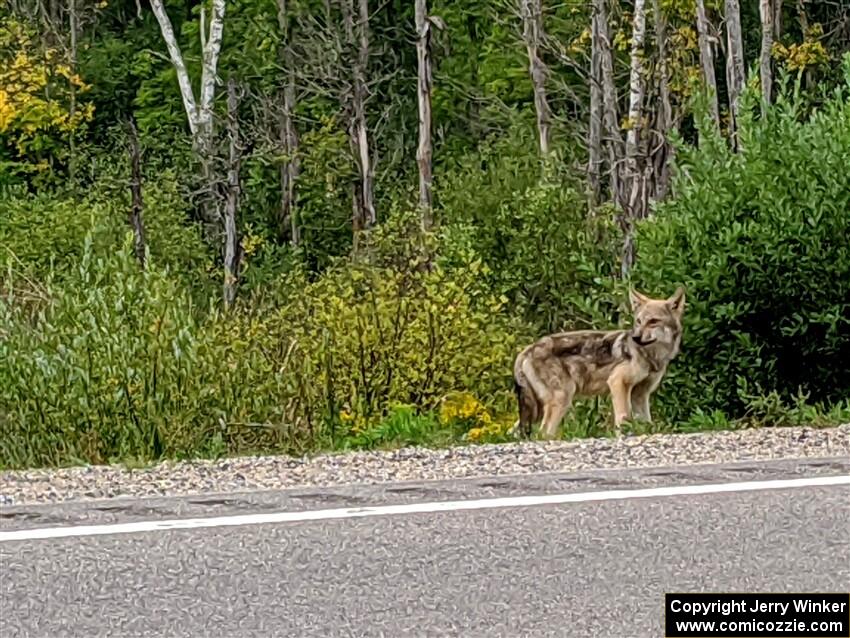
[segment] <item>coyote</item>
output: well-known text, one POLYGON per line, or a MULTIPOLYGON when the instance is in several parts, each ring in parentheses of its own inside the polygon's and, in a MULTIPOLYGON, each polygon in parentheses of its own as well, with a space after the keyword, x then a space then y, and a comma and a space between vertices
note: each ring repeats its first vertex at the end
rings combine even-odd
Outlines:
POLYGON ((545 336, 525 349, 517 356, 514 367, 514 378, 520 416, 513 429, 526 437, 531 435, 532 425, 542 419, 541 434, 548 439, 554 438, 561 422, 575 396, 595 396, 611 394, 617 436, 621 435, 621 424, 632 415, 651 422, 650 396, 658 387, 671 360, 678 354, 682 333, 682 319, 685 302, 685 290, 681 287, 667 300, 652 299, 632 289, 629 293, 635 324, 631 330, 598 331, 592 330, 565 332, 545 336))

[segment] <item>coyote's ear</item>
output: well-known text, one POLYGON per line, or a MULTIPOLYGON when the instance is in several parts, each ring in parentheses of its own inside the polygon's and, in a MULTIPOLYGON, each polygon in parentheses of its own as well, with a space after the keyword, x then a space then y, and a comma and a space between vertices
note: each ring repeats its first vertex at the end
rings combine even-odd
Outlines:
POLYGON ((648 301, 649 301, 649 298, 635 290, 630 288, 629 292, 629 296, 633 312, 636 311, 648 301))
POLYGON ((673 311, 674 312, 680 315, 683 313, 685 302, 685 290, 681 285, 672 296, 667 301, 668 304, 673 311))

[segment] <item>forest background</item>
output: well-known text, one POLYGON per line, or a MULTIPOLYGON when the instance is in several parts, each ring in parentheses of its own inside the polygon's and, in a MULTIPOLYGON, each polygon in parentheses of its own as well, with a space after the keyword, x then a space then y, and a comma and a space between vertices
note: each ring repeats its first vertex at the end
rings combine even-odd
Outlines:
MULTIPOLYGON (((633 433, 850 421, 850 3, 845 0, 257 0, 0 0, 0 467, 23 467, 419 444, 433 445, 505 441, 515 417, 511 372, 513 357, 529 341, 555 329, 628 326, 627 285, 659 298, 684 285, 688 292, 683 348, 655 399, 655 424, 631 423, 633 433)), ((585 401, 568 417, 564 436, 606 436, 610 417, 606 401, 585 401)))

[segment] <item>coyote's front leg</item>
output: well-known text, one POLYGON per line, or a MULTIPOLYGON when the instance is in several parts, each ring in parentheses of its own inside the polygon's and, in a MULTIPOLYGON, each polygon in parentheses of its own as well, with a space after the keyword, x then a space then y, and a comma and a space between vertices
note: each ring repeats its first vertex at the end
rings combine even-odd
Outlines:
POLYGON ((614 411, 615 429, 618 437, 622 435, 622 423, 629 419, 630 415, 632 386, 628 383, 620 375, 610 377, 608 382, 614 411))

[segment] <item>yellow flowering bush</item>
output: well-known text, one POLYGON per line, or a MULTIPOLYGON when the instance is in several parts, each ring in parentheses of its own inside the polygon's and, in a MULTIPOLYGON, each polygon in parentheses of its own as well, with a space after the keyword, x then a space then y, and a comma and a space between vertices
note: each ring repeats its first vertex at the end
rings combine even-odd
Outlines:
POLYGON ((439 413, 440 423, 445 426, 461 426, 468 429, 465 435, 466 440, 473 443, 495 442, 504 440, 509 437, 509 431, 513 425, 512 421, 506 418, 498 419, 494 418, 486 407, 471 394, 466 392, 448 394, 441 403, 439 413))

